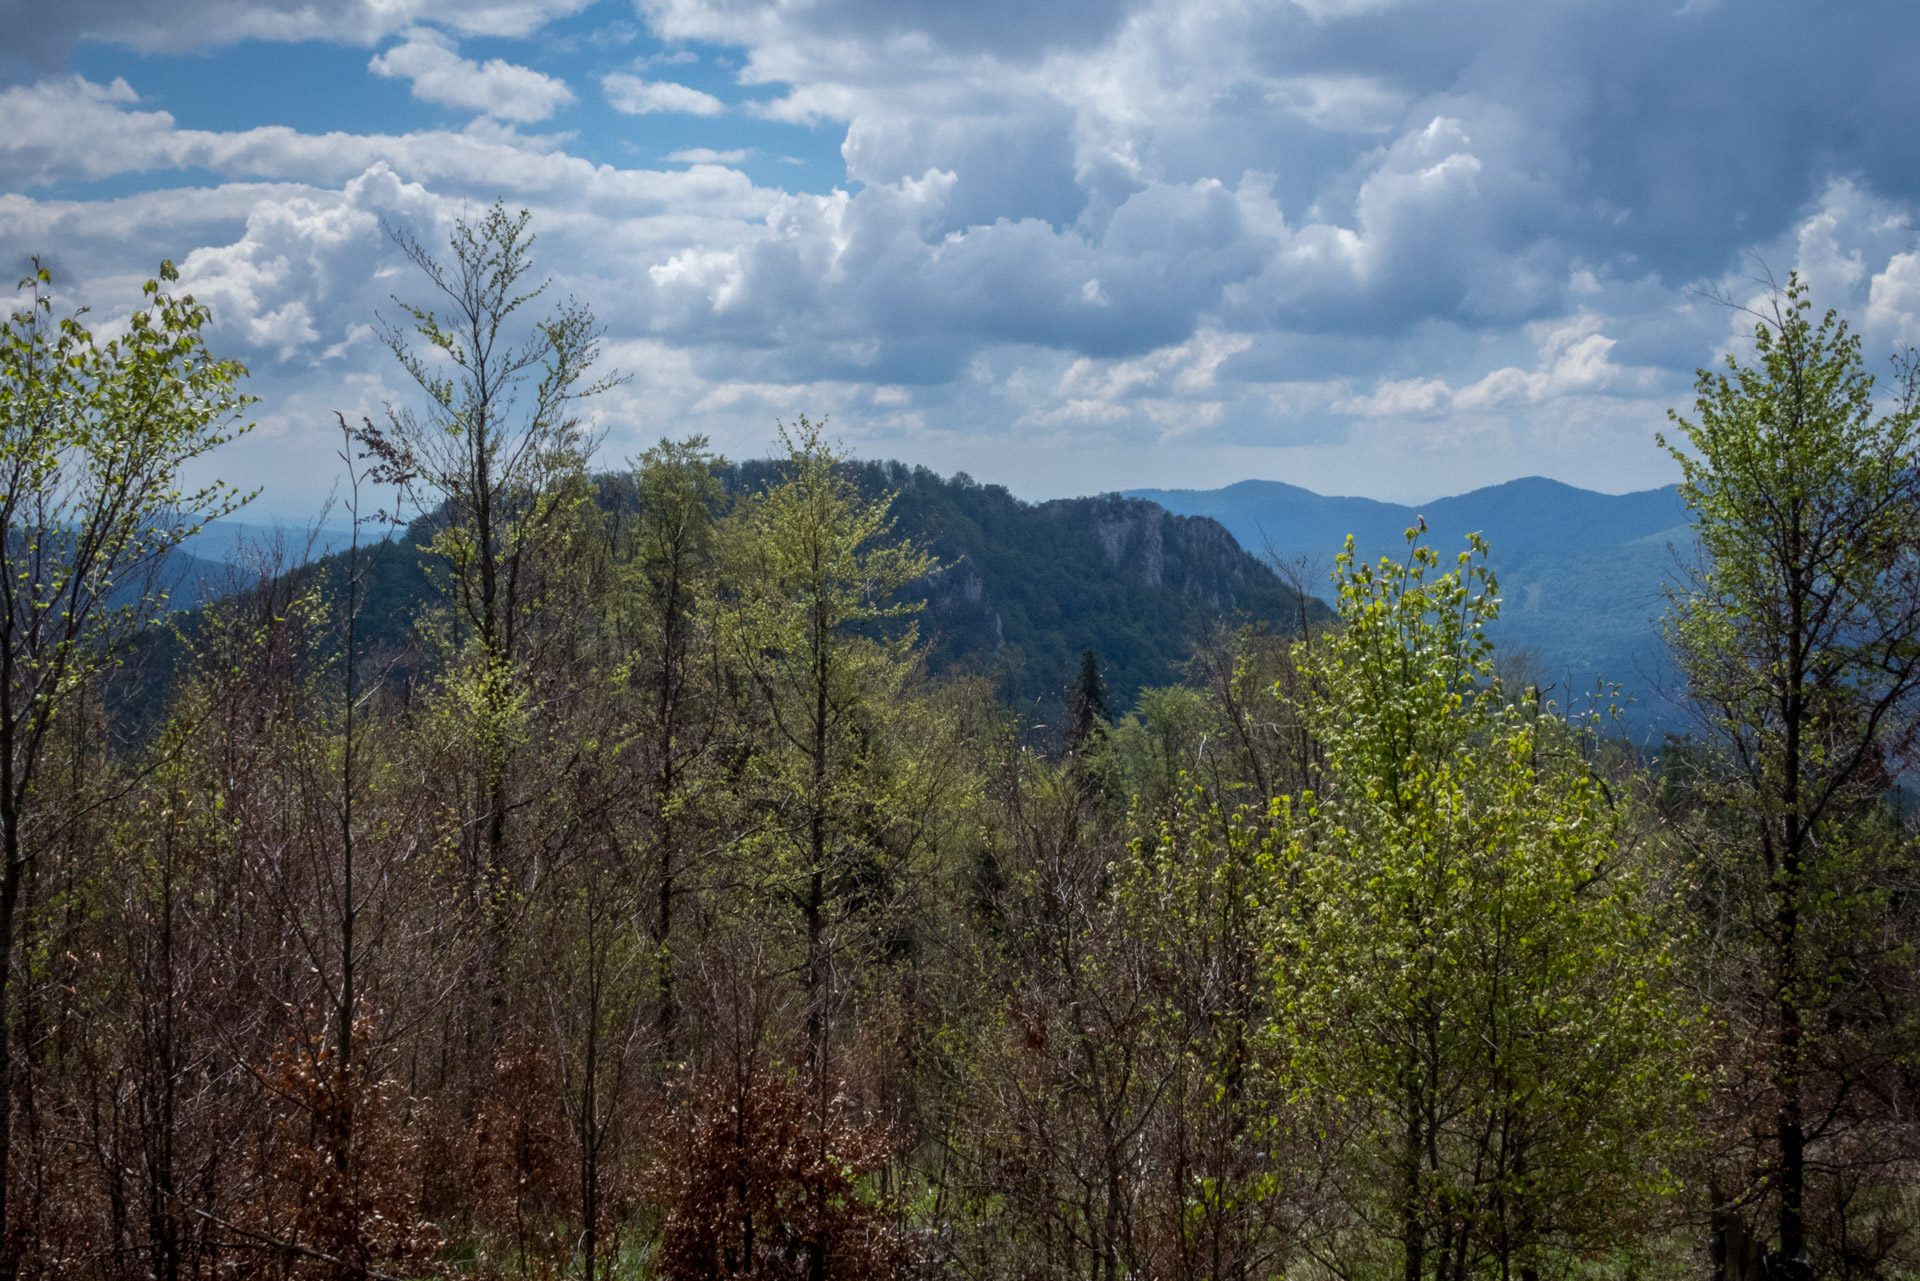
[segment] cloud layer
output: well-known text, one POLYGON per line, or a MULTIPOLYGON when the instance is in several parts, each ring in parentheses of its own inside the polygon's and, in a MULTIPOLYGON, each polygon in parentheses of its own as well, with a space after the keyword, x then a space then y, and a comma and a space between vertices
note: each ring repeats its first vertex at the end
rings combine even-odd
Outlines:
POLYGON ((1537 471, 1614 489, 1666 479, 1650 433, 1741 325, 1703 293, 1751 294, 1754 266, 1804 270, 1882 353, 1919 335, 1920 103, 1905 86, 1920 27, 1910 7, 1884 1, 1819 12, 1791 3, 1403 4, 1388 0, 1136 0, 958 6, 926 0, 644 0, 633 10, 581 0, 240 5, 90 1, 31 19, 30 69, 0 95, 0 246, 55 254, 77 299, 121 306, 160 255, 176 257, 268 394, 266 426, 243 463, 265 475, 280 455, 319 458, 325 409, 375 410, 401 390, 367 326, 390 295, 415 287, 380 227, 403 222, 432 237, 495 196, 534 209, 543 265, 602 315, 610 353, 638 377, 600 410, 616 453, 664 431, 706 430, 735 451, 758 451, 775 416, 829 411, 856 448, 965 469, 1037 495, 1152 483, 1218 484, 1256 473, 1347 492, 1416 497, 1537 471), (372 48, 369 76, 399 79, 446 117, 383 131, 186 127, 133 76, 93 80, 58 68, 67 53, 107 41, 164 53, 204 45, 219 38, 346 42, 372 48), (839 185, 809 189, 779 163, 794 130, 842 138, 839 185), (612 139, 672 138, 648 159, 612 139))

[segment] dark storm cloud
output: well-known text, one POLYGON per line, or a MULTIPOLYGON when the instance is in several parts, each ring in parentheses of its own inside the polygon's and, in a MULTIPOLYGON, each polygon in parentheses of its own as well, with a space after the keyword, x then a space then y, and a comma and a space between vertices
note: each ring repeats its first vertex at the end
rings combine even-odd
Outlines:
POLYGON ((1777 236, 1833 176, 1861 178, 1887 197, 1920 197, 1920 98, 1913 92, 1913 57, 1920 49, 1920 8, 1902 3, 1827 5, 1758 0, 1680 8, 1649 3, 1517 8, 1462 68, 1455 91, 1523 107, 1577 161, 1565 180, 1564 201, 1592 214, 1583 227, 1585 243, 1676 276, 1723 270, 1732 246, 1777 236))

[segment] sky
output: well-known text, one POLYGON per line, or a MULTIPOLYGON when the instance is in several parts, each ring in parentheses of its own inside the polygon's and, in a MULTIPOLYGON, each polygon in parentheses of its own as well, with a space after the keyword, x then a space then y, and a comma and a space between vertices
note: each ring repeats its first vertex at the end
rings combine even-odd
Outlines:
POLYGON ((1413 502, 1534 473, 1613 493, 1669 483, 1676 469, 1653 441, 1670 408, 1690 405, 1694 370, 1741 346, 1766 280, 1797 270, 1857 327, 1874 368, 1920 335, 1920 7, 1907 0, 1583 0, 0 0, 0 267, 50 266, 60 298, 110 328, 165 258, 214 315, 208 343, 249 367, 255 429, 210 460, 222 477, 263 491, 256 512, 297 520, 338 484, 336 409, 356 419, 419 403, 377 328, 430 290, 392 241, 396 229, 435 245, 497 200, 531 211, 538 270, 604 326, 602 367, 630 377, 587 407, 602 467, 617 467, 659 437, 702 433, 731 457, 765 456, 779 421, 819 416, 851 452, 967 473, 1032 500, 1142 486, 1209 488, 1259 476, 1330 492, 1413 502))

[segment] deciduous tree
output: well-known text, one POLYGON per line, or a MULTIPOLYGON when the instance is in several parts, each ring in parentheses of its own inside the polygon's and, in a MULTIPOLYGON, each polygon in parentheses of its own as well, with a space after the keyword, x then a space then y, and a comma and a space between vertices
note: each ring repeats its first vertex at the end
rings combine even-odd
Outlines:
POLYGON ((1624 839, 1619 811, 1579 755, 1577 732, 1547 710, 1513 702, 1495 681, 1483 629, 1498 607, 1479 541, 1448 573, 1411 530, 1406 560, 1369 566, 1341 558, 1338 630, 1303 661, 1315 691, 1309 719, 1326 758, 1321 787, 1284 805, 1285 847, 1271 863, 1281 1043, 1347 1219, 1323 1226, 1320 1249, 1348 1275, 1536 1277, 1551 1262, 1625 1239, 1629 1209, 1663 1181, 1660 1146, 1677 1027, 1662 1000, 1669 953, 1624 839))
POLYGON ((831 997, 831 957, 842 887, 866 863, 885 858, 861 817, 882 801, 886 775, 879 722, 913 670, 916 633, 909 620, 921 606, 898 598, 900 589, 934 570, 932 557, 890 534, 887 501, 864 498, 818 426, 803 417, 783 435, 788 451, 786 478, 770 491, 743 499, 730 528, 732 582, 722 624, 733 661, 756 694, 770 730, 768 748, 758 758, 782 861, 781 880, 800 908, 804 937, 802 961, 806 1058, 810 1083, 824 1089, 831 997))
POLYGON ((1869 1096, 1913 1045, 1889 1042, 1914 1015, 1888 935, 1888 877, 1907 842, 1886 839, 1883 807, 1920 727, 1920 366, 1901 362, 1892 403, 1880 405, 1856 335, 1832 311, 1815 321, 1805 283, 1795 276, 1756 314, 1753 357, 1729 356, 1725 372, 1700 371, 1693 419, 1672 415, 1680 436, 1668 445, 1685 478, 1679 490, 1692 514, 1701 556, 1672 595, 1665 628, 1701 729, 1703 821, 1690 826, 1720 905, 1711 924, 1724 950, 1722 1009, 1739 1051, 1765 1065, 1742 1101, 1740 1145, 1756 1156, 1744 1173, 1729 1166, 1718 1221, 1723 1232, 1737 1203, 1759 1199, 1772 1205, 1774 1263, 1792 1273, 1833 1265, 1843 1242, 1809 1237, 1810 1198, 1838 1193, 1874 1165, 1889 1170, 1885 1151, 1858 1167, 1846 1156, 1857 1112, 1848 1096, 1869 1096))
POLYGON ((12 1276, 19 1265, 10 1224, 12 1083, 11 994, 22 887, 31 873, 37 850, 77 815, 40 804, 49 759, 80 742, 68 734, 127 643, 162 605, 161 578, 167 555, 208 519, 229 513, 246 498, 220 481, 183 489, 179 479, 187 465, 245 429, 236 419, 251 400, 238 390, 245 371, 238 363, 213 357, 201 339, 210 313, 193 299, 166 291, 178 276, 165 262, 123 335, 99 342, 77 314, 55 319, 51 273, 41 267, 20 284, 26 300, 0 331, 0 1093, 0 1157, 7 1174, 0 1182, 0 1276, 12 1276))
MULTIPOLYGON (((581 417, 580 402, 621 383, 620 375, 593 377, 602 335, 589 308, 570 297, 546 316, 530 319, 523 314, 548 290, 548 281, 533 284, 531 214, 496 204, 477 220, 455 219, 445 260, 407 229, 394 229, 392 238, 440 296, 439 307, 397 301, 409 325, 385 324, 381 336, 426 398, 423 408, 395 407, 384 429, 365 428, 360 438, 377 460, 371 479, 408 486, 435 512, 437 527, 430 546, 456 619, 474 646, 472 694, 488 722, 512 718, 531 623, 537 622, 549 559, 573 531, 572 518, 587 498, 582 481, 594 440, 581 417)), ((509 806, 509 737, 494 734, 482 765, 479 878, 496 884, 502 875, 509 806)))

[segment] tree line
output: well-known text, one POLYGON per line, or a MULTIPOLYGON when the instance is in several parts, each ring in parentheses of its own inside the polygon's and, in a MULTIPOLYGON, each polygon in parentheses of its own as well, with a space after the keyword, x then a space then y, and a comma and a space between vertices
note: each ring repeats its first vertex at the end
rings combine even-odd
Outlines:
POLYGON ((1694 730, 1647 752, 1610 735, 1605 706, 1561 707, 1485 640, 1500 605, 1484 542, 1337 564, 1331 617, 1217 618, 1193 633, 1182 683, 1139 691, 1122 715, 1091 651, 1050 713, 1007 706, 990 675, 929 674, 913 588, 941 572, 815 422, 796 418, 762 484, 742 489, 702 437, 660 442, 622 470, 598 472, 587 402, 610 387, 590 310, 544 300, 527 217, 496 205, 436 246, 397 231, 422 294, 381 331, 418 393, 379 422, 338 420, 349 543, 323 558, 282 543, 237 557, 230 592, 191 614, 166 609, 168 553, 249 495, 180 478, 245 427, 244 370, 206 350, 206 314, 165 267, 117 338, 56 313, 47 272, 29 278, 0 345, 0 1081, 0 1276, 69 1277, 1248 1278, 1899 1277, 1920 1269, 1920 898, 1906 774, 1920 683, 1920 497, 1913 365, 1878 390, 1845 323, 1815 316, 1796 278, 1755 319, 1755 350, 1707 373, 1671 444, 1698 539, 1674 573, 1666 629, 1694 730), (433 590, 403 628, 368 613, 399 520, 433 590), (173 649, 156 714, 147 672, 163 630, 173 649))

